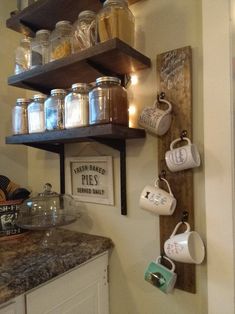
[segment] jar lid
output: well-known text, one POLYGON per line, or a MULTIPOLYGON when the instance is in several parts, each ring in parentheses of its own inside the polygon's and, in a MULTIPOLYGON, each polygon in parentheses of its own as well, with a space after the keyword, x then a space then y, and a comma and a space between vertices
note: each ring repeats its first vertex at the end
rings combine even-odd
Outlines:
POLYGON ((108 4, 114 5, 115 4, 119 4, 123 5, 128 6, 128 4, 127 0, 106 0, 103 4, 103 6, 110 5, 108 4))
POLYGON ((46 96, 42 94, 35 94, 33 97, 34 100, 39 99, 46 99, 46 96))
POLYGON ((115 77, 107 76, 102 76, 104 77, 100 77, 96 79, 96 84, 98 84, 102 82, 114 82, 119 84, 119 85, 121 84, 121 80, 119 78, 115 77))
POLYGON ((72 85, 72 89, 78 88, 82 88, 87 89, 90 87, 89 84, 85 83, 75 83, 72 85))
POLYGON ((67 20, 61 20, 63 21, 58 21, 55 25, 56 28, 60 26, 69 26, 67 25, 71 26, 71 22, 67 20))
POLYGON ((39 30, 36 32, 36 36, 42 34, 48 34, 49 36, 50 32, 51 31, 44 29, 40 29, 42 30, 39 30))
POLYGON ((17 98, 16 102, 19 103, 30 103, 31 101, 31 99, 27 98, 17 98))
POLYGON ((51 90, 51 95, 58 94, 62 94, 66 95, 66 91, 63 89, 55 89, 51 90))
POLYGON ((97 14, 93 11, 89 10, 83 10, 85 11, 81 11, 78 16, 78 18, 91 17, 95 17, 96 15, 97 14))

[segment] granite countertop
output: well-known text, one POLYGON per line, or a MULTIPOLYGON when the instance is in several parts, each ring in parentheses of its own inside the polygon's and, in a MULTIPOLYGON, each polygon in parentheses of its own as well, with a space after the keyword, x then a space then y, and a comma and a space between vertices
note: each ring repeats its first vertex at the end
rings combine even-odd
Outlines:
POLYGON ((0 304, 20 295, 33 288, 77 266, 106 251, 113 246, 112 242, 109 238, 61 229, 56 230, 61 240, 59 244, 44 248, 41 244, 43 232, 35 231, 22 234, 17 238, 0 242, 0 304))

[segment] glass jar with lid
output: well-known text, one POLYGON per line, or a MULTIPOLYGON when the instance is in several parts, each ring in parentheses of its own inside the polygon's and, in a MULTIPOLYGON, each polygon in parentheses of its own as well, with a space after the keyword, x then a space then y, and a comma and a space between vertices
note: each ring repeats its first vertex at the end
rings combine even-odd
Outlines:
POLYGON ((46 97, 46 96, 41 94, 37 94, 33 96, 33 101, 29 104, 27 109, 28 117, 28 129, 29 133, 43 132, 45 131, 44 112, 44 104, 46 97))
POLYGON ((70 128, 89 125, 88 124, 89 110, 89 100, 88 96, 89 88, 90 90, 89 84, 83 83, 77 83, 72 85, 72 91, 65 98, 65 118, 64 116, 65 122, 65 128, 70 128))
POLYGON ((106 0, 103 5, 103 8, 98 12, 96 24, 96 31, 97 41, 101 42, 117 37, 131 46, 134 46, 134 30, 135 26, 134 17, 132 13, 128 7, 128 4, 126 0, 106 0))
POLYGON ((28 133, 28 127, 27 108, 28 106, 31 101, 31 99, 23 98, 18 98, 16 102, 16 104, 13 108, 12 113, 12 130, 13 134, 24 134, 28 133))
POLYGON ((50 61, 52 61, 65 57, 73 53, 72 44, 72 26, 70 22, 65 20, 64 21, 60 21, 56 23, 54 31, 51 33, 50 40, 50 61))
POLYGON ((37 31, 35 37, 31 42, 31 68, 33 68, 37 66, 43 65, 49 62, 49 41, 50 31, 45 29, 44 29, 37 31))
POLYGON ((121 86, 121 81, 116 77, 101 77, 96 79, 96 85, 89 93, 89 124, 95 124, 110 123, 123 125, 128 126, 128 101, 127 92, 125 88, 121 86))
POLYGON ((50 130, 63 129, 64 127, 64 99, 66 95, 66 91, 62 89, 54 89, 52 90, 51 91, 51 96, 45 101, 44 106, 45 122, 45 126, 46 130, 50 130))
POLYGON ((96 26, 95 22, 96 16, 95 12, 88 10, 86 10, 81 12, 78 16, 78 20, 73 24, 73 44, 74 52, 88 48, 94 45, 95 43, 95 32, 96 26))
POLYGON ((14 72, 15 74, 19 74, 30 69, 31 60, 30 45, 30 40, 29 38, 25 38, 20 41, 20 45, 17 48, 15 52, 15 65, 14 72))

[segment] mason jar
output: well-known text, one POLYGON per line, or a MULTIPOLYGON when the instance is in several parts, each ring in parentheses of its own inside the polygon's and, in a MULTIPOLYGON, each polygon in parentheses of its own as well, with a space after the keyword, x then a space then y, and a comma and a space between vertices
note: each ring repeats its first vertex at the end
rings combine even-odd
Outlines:
POLYGON ((20 43, 15 52, 15 65, 14 72, 15 74, 19 74, 26 71, 30 69, 31 60, 30 43, 30 39, 26 38, 25 38, 21 40, 20 43))
POLYGON ((96 16, 95 12, 88 10, 86 10, 81 12, 78 16, 78 20, 73 24, 73 44, 74 52, 78 52, 79 51, 90 47, 94 45, 95 45, 95 32, 96 26, 95 22, 96 16))
POLYGON ((16 103, 12 110, 12 130, 13 134, 27 134, 28 132, 28 127, 27 108, 28 106, 31 101, 30 99, 24 98, 18 98, 16 101, 16 103))
POLYGON ((66 95, 66 91, 62 89, 55 89, 51 90, 51 96, 45 101, 44 106, 45 122, 45 126, 46 130, 51 131, 49 130, 63 129, 64 127, 64 99, 66 95))
POLYGON ((50 31, 48 30, 43 29, 38 31, 37 31, 34 39, 32 40, 31 45, 31 68, 33 68, 37 66, 43 65, 49 62, 49 41, 50 31))
POLYGON ((128 4, 126 0, 107 0, 103 3, 103 7, 98 13, 96 21, 96 32, 97 42, 102 42, 116 37, 125 42, 130 46, 134 46, 135 24, 134 17, 132 13, 128 7, 128 4))
POLYGON ((29 104, 27 109, 28 117, 28 129, 29 133, 44 132, 45 130, 44 111, 44 104, 46 97, 46 96, 41 94, 37 94, 33 96, 33 101, 29 104))
POLYGON ((71 128, 88 125, 89 109, 89 101, 88 94, 90 87, 89 89, 89 84, 83 83, 77 83, 72 85, 72 91, 65 98, 65 111, 64 109, 65 115, 65 128, 71 128))
POLYGON ((96 85, 89 93, 89 124, 97 124, 110 123, 123 125, 128 126, 128 101, 127 92, 125 88, 121 86, 121 82, 119 78, 115 77, 101 77, 96 79, 96 85))
POLYGON ((58 21, 55 26, 55 30, 51 33, 50 40, 50 61, 52 61, 68 56, 73 53, 72 42, 72 26, 70 22, 71 21, 58 21))

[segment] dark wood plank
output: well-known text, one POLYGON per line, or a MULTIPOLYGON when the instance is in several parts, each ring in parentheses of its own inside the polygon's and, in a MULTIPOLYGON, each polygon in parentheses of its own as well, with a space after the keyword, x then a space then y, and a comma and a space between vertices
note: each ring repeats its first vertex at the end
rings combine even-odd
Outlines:
MULTIPOLYGON (((168 171, 165 161, 165 152, 169 150, 170 144, 174 139, 179 138, 183 130, 187 130, 187 137, 192 138, 192 90, 191 47, 186 47, 164 53, 157 56, 157 76, 159 92, 165 92, 167 100, 173 102, 173 120, 170 130, 163 136, 158 139, 158 160, 159 174, 162 170, 166 170, 166 177, 169 182, 173 192, 177 200, 177 206, 173 216, 160 216, 160 234, 161 250, 163 251, 164 242, 168 239, 177 223, 181 220, 183 211, 187 210, 189 214, 188 222, 190 223, 192 230, 194 227, 194 213, 193 190, 193 173, 192 169, 174 173, 168 171)), ((194 294, 196 290, 195 275, 195 265, 191 264, 176 263, 176 270, 178 277, 176 287, 194 294)))
POLYGON ((150 67, 151 63, 150 59, 140 53, 120 40, 115 38, 82 51, 67 57, 49 63, 45 65, 22 73, 17 75, 10 76, 7 84, 22 88, 37 90, 47 94, 54 88, 70 88, 73 83, 80 82, 93 82, 99 76, 112 74, 121 76, 128 73, 150 67))
MULTIPOLYGON (((98 0, 88 0, 84 1, 80 0, 39 0, 14 16, 10 18, 6 21, 6 26, 11 29, 29 36, 34 36, 35 32, 40 29, 45 28, 51 30, 53 29, 57 21, 64 20, 68 20, 73 23, 77 18, 79 13, 84 10, 92 10, 98 12, 102 7, 102 3, 98 0)), ((128 0, 129 4, 135 3, 141 0, 128 0)))
POLYGON ((103 142, 107 139, 107 141, 111 139, 124 139, 145 138, 145 130, 141 129, 130 128, 123 126, 111 124, 101 124, 103 125, 98 125, 76 128, 64 130, 58 130, 39 133, 16 135, 6 137, 6 144, 28 144, 30 145, 34 143, 37 145, 43 144, 51 144, 56 145, 64 143, 69 143, 85 141, 94 140, 100 141, 101 138, 103 142))

